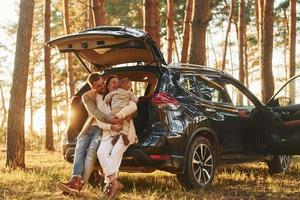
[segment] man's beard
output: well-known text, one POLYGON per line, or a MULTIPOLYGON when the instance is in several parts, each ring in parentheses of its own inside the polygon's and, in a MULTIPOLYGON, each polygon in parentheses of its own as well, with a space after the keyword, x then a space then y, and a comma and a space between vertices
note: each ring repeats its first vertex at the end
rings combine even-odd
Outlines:
POLYGON ((106 90, 107 89, 102 89, 96 92, 101 95, 104 94, 105 94, 106 90))

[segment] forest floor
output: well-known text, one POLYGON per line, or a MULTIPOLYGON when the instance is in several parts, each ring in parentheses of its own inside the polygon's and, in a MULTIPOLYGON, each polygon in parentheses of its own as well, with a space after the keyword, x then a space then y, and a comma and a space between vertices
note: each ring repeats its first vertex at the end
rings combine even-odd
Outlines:
MULTIPOLYGON (((118 199, 128 199, 132 200, 137 199, 151 200, 178 199, 219 199, 244 199, 300 199, 300 157, 294 157, 290 169, 287 173, 270 176, 265 163, 258 163, 234 165, 223 166, 218 168, 213 183, 209 189, 205 190, 199 190, 185 191, 179 184, 175 175, 164 172, 157 171, 149 174, 131 173, 120 173, 120 181, 126 186, 118 199)), ((64 196, 61 191, 57 188, 56 183, 62 180, 68 180, 71 173, 71 164, 64 161, 61 152, 31 151, 26 151, 26 165, 27 169, 25 171, 17 170, 10 170, 5 168, 6 154, 5 148, 0 148, 0 199, 78 199, 101 199, 102 194, 99 188, 94 188, 89 185, 85 185, 83 189, 81 197, 64 196)))

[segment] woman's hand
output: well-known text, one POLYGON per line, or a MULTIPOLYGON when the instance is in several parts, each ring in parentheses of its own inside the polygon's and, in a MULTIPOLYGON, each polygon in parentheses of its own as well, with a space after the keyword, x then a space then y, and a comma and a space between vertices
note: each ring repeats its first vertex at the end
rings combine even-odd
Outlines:
POLYGON ((111 130, 114 131, 118 132, 122 129, 122 125, 120 124, 112 124, 111 126, 111 130))
POLYGON ((111 116, 106 119, 106 123, 115 124, 120 124, 124 121, 120 119, 119 119, 115 116, 111 116))

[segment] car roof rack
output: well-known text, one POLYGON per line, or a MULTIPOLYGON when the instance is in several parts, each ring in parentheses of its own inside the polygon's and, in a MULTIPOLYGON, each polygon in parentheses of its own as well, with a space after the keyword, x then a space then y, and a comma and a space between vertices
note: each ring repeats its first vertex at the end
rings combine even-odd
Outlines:
POLYGON ((191 69, 202 69, 211 71, 224 73, 223 71, 218 69, 209 67, 202 65, 195 64, 183 63, 171 63, 166 66, 169 68, 176 68, 191 69))

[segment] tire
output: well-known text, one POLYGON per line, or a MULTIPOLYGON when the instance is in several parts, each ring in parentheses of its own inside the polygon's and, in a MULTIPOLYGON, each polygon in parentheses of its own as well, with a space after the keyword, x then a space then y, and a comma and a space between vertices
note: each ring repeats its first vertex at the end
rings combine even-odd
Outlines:
POLYGON ((105 184, 104 181, 104 177, 100 174, 98 170, 94 169, 90 176, 88 183, 89 181, 89 185, 90 183, 93 187, 97 187, 102 189, 103 188, 105 184))
POLYGON ((267 162, 268 167, 271 174, 284 173, 288 170, 291 161, 291 157, 293 156, 287 155, 274 155, 272 160, 267 162))
POLYGON ((201 136, 194 139, 194 140, 189 148, 187 158, 185 161, 185 170, 183 174, 177 174, 177 178, 180 184, 184 187, 188 189, 205 188, 209 187, 213 180, 214 175, 216 166, 216 156, 215 151, 211 143, 207 138, 201 136))

